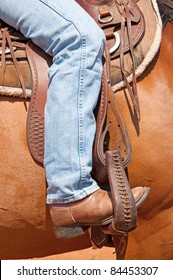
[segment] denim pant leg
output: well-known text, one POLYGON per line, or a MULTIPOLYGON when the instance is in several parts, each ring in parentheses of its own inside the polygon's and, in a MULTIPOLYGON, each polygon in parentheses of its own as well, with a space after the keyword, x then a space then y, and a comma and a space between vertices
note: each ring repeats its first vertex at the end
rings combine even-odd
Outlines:
POLYGON ((101 84, 102 62, 102 56, 105 44, 105 38, 103 33, 98 27, 92 18, 73 0, 0 0, 0 17, 9 24, 19 30, 36 44, 53 57, 53 63, 49 70, 49 80, 48 97, 45 110, 45 158, 44 163, 48 185, 47 194, 47 203, 50 204, 55 202, 60 203, 73 201, 81 199, 93 192, 99 188, 95 181, 91 178, 92 162, 92 151, 95 132, 95 119, 93 114, 93 110, 97 102, 101 84))

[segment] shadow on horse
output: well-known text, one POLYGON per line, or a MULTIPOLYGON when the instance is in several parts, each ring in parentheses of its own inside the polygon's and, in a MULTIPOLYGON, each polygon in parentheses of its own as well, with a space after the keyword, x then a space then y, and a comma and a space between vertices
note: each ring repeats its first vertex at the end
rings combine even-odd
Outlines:
MULTIPOLYGON (((173 244, 172 240, 173 220, 173 132, 173 80, 172 76, 173 70, 173 27, 172 23, 167 23, 163 31, 161 46, 157 55, 138 80, 138 87, 141 118, 139 123, 132 109, 133 106, 125 90, 120 90, 115 94, 126 125, 132 148, 132 160, 128 167, 128 176, 131 188, 139 185, 151 187, 151 191, 145 203, 138 210, 138 227, 129 236, 126 254, 126 259, 140 260, 145 259, 173 259, 173 244)), ((59 240, 55 238, 48 210, 45 203, 46 197, 46 185, 44 169, 33 161, 28 148, 26 137, 26 125, 27 113, 23 104, 23 100, 19 98, 0 96, 0 128, 1 132, 0 143, 0 152, 1 156, 0 169, 0 259, 6 259, 37 258, 50 255, 74 251, 92 247, 88 231, 82 236, 69 239, 59 240)), ((30 101, 26 101, 27 107, 30 101)))

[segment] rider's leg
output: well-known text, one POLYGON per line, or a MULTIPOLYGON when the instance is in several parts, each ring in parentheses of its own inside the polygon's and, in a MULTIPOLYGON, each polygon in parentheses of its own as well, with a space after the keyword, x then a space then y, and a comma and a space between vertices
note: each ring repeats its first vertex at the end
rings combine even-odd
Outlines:
POLYGON ((62 203, 81 199, 98 189, 96 182, 91 178, 92 158, 92 149, 95 130, 95 121, 93 113, 93 109, 96 104, 100 89, 102 68, 102 57, 105 40, 104 35, 89 15, 73 0, 27 0, 23 1, 17 0, 12 1, 8 0, 0 0, 0 10, 1 18, 8 23, 19 30, 27 37, 31 38, 33 42, 43 49, 53 57, 53 63, 49 71, 50 82, 48 92, 48 96, 45 113, 45 167, 48 184, 48 189, 47 202, 51 203, 55 202, 62 203))

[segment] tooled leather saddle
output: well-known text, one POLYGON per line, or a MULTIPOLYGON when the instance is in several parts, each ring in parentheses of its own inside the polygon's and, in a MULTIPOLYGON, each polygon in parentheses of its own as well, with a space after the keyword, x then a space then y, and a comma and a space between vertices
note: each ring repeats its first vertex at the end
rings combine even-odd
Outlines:
MULTIPOLYGON (((114 236, 127 236, 128 232, 136 228, 137 224, 137 214, 136 205, 131 190, 126 173, 126 168, 131 158, 131 148, 126 129, 111 87, 111 61, 118 58, 120 61, 122 77, 130 94, 134 107, 138 116, 140 115, 139 105, 137 95, 134 67, 132 70, 133 76, 132 89, 128 82, 126 76, 124 69, 124 54, 130 51, 132 62, 134 62, 133 47, 139 43, 143 36, 145 29, 145 23, 143 14, 134 0, 77 0, 78 3, 89 13, 104 32, 107 40, 107 47, 103 59, 103 65, 102 84, 99 101, 95 110, 96 120, 96 133, 93 151, 93 169, 92 174, 100 186, 103 187, 108 184, 112 193, 114 208, 114 221, 111 226, 110 233, 114 236), (116 124, 116 138, 114 147, 109 148, 109 131, 110 123, 107 113, 111 102, 112 105, 112 114, 114 115, 116 124)), ((44 107, 46 102, 48 82, 47 71, 52 62, 52 58, 47 55, 39 48, 17 31, 1 22, 1 66, 2 84, 5 86, 7 82, 5 73, 12 63, 18 76, 20 85, 23 92, 23 97, 27 97, 26 90, 26 83, 28 80, 23 77, 19 60, 23 58, 23 51, 29 65, 28 76, 32 76, 31 86, 32 92, 27 121, 27 136, 29 149, 34 160, 39 164, 43 165, 44 151, 44 107)), ((103 232, 98 239, 98 228, 92 227, 92 241, 100 248, 105 241, 106 237, 103 232)))

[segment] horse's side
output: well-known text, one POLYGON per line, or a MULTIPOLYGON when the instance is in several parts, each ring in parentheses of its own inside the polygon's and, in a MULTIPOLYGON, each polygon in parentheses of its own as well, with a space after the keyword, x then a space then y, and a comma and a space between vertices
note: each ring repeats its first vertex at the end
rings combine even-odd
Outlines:
MULTIPOLYGON (((139 218, 138 227, 133 233, 129 234, 129 239, 126 258, 131 259, 173 259, 173 245, 172 241, 173 219, 173 148, 172 150, 173 136, 172 132, 173 128, 173 81, 172 77, 173 69, 173 25, 167 24, 163 34, 161 49, 156 61, 152 63, 141 78, 138 84, 141 113, 141 121, 138 123, 132 113, 130 101, 123 91, 116 93, 117 99, 120 104, 132 145, 133 155, 132 161, 128 169, 130 182, 132 187, 139 185, 146 185, 151 187, 150 195, 144 204, 139 210, 139 218)), ((53 233, 50 218, 45 204, 46 186, 44 174, 44 170, 33 161, 28 150, 27 146, 25 129, 27 112, 21 100, 14 98, 0 97, 0 128, 1 132, 0 143, 0 151, 1 155, 0 170, 0 259, 37 257, 43 256, 87 248, 91 246, 88 233, 81 237, 67 240, 56 240, 53 233)))
POLYGON ((139 224, 137 229, 130 236, 129 244, 127 250, 126 258, 135 259, 173 259, 173 244, 172 240, 173 222, 173 132, 173 63, 173 25, 168 23, 163 33, 163 37, 160 51, 158 57, 146 71, 138 84, 139 99, 141 110, 141 121, 138 123, 131 113, 128 101, 122 91, 117 95, 128 130, 132 146, 132 162, 129 167, 129 178, 132 186, 141 185, 146 185, 151 187, 151 191, 149 196, 144 204, 139 211, 139 224))

